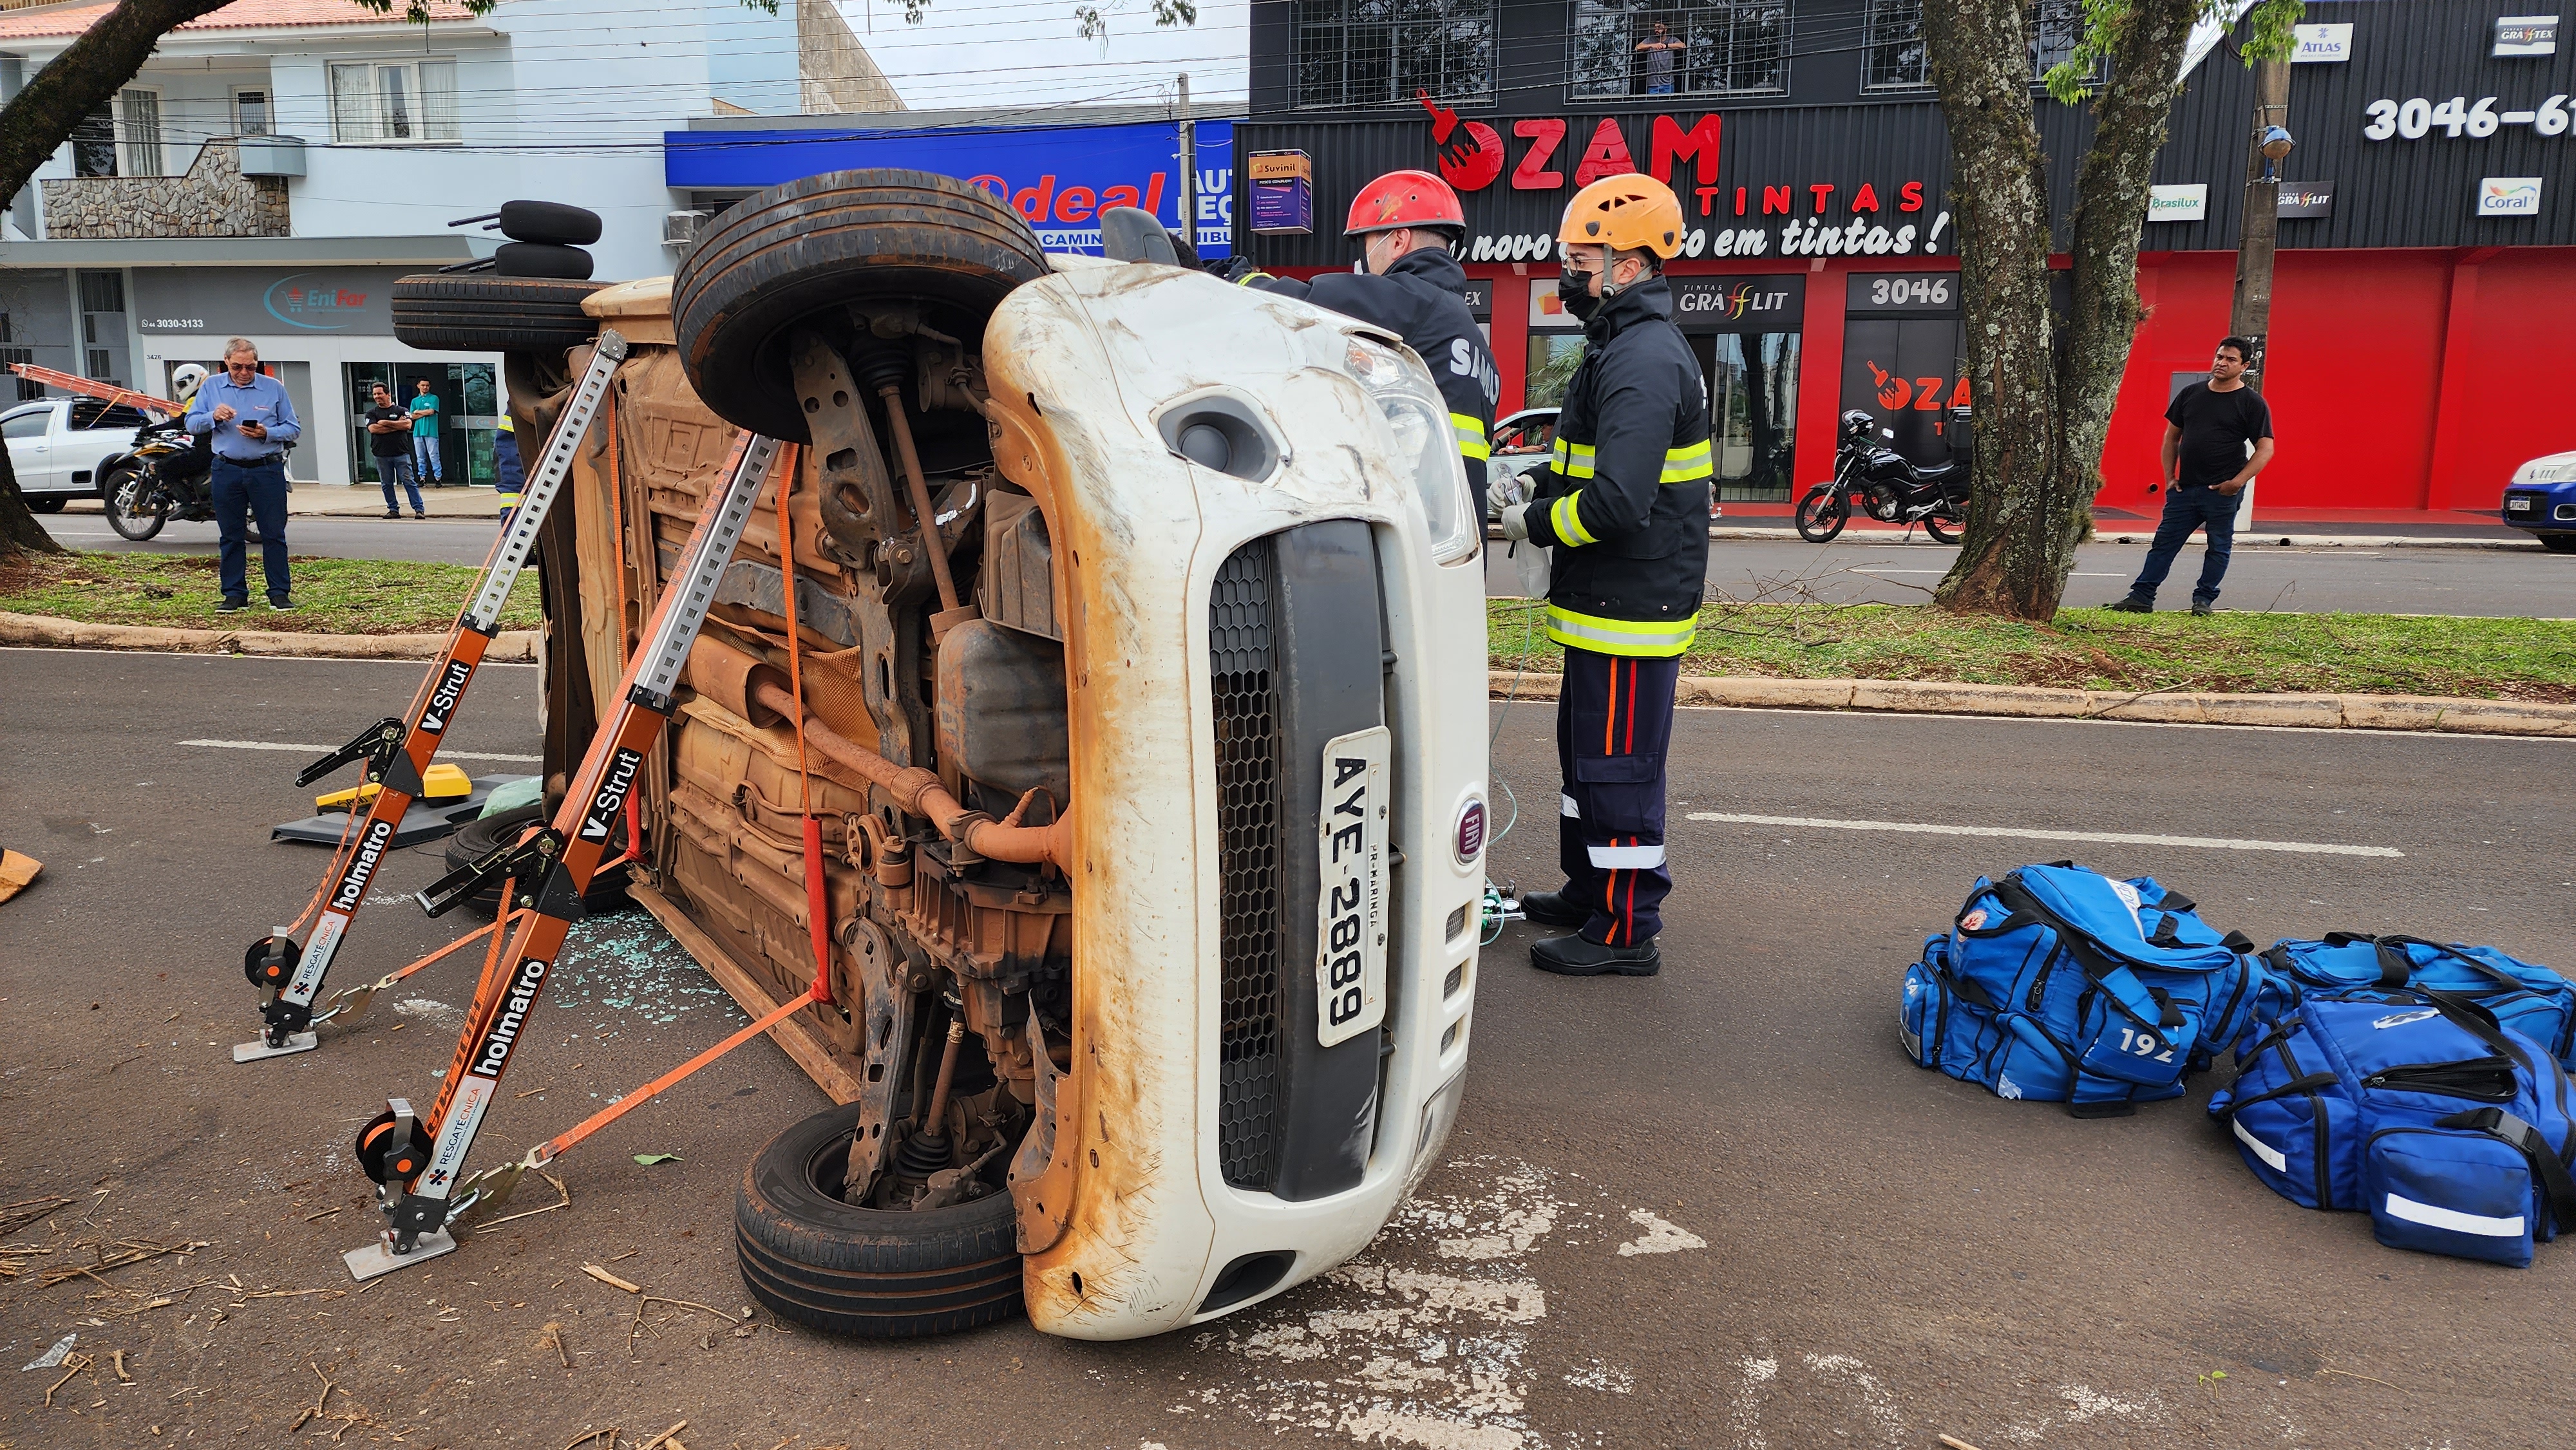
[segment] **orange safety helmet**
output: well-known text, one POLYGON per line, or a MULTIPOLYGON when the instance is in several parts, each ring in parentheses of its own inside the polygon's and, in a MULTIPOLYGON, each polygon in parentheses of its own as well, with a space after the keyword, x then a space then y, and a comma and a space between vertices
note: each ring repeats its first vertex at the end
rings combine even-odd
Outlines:
POLYGON ((1344 236, 1357 236, 1409 227, 1447 227, 1463 233, 1465 225, 1461 203, 1452 188, 1438 176, 1419 170, 1401 170, 1384 174, 1362 187, 1351 205, 1344 236))
POLYGON ((1567 206, 1557 239, 1563 244, 1606 244, 1615 251, 1645 250, 1667 260, 1679 253, 1684 232, 1683 214, 1677 196, 1668 186, 1646 175, 1633 172, 1606 177, 1581 188, 1567 206))

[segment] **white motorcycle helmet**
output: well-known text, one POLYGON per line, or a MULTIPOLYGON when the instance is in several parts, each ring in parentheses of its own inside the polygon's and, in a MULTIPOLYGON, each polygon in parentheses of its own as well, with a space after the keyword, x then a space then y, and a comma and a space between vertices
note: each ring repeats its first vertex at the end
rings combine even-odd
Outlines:
POLYGON ((209 370, 201 364, 187 363, 174 368, 171 374, 171 385, 178 400, 184 401, 202 384, 209 374, 209 370))

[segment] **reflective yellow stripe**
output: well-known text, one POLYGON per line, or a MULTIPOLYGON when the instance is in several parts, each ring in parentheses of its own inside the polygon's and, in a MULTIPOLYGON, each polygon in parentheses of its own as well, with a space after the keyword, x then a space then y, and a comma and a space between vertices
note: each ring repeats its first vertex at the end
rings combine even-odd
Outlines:
POLYGON ((1568 478, 1589 478, 1595 476, 1595 448, 1591 445, 1567 442, 1561 438, 1556 442, 1553 458, 1554 467, 1560 476, 1568 478))
POLYGON ((1660 479, 1663 484, 1687 483, 1713 477, 1711 440, 1704 440, 1696 444, 1669 450, 1665 457, 1660 479))
POLYGON ((1236 285, 1244 285, 1248 286, 1257 281, 1275 280, 1272 275, 1264 272, 1255 271, 1246 274, 1236 280, 1236 285))
POLYGON ((1597 543, 1597 538, 1584 529, 1580 520, 1578 502, 1581 495, 1579 491, 1559 497, 1551 506, 1548 520, 1560 544, 1577 547, 1597 543))
POLYGON ((1462 457, 1485 461, 1490 455, 1490 443, 1485 425, 1474 416, 1451 413, 1450 417, 1462 457))
POLYGON ((1615 620, 1576 613, 1550 604, 1546 612, 1546 633, 1553 642, 1598 653, 1636 657, 1673 657, 1687 652, 1695 639, 1696 617, 1669 623, 1615 620))

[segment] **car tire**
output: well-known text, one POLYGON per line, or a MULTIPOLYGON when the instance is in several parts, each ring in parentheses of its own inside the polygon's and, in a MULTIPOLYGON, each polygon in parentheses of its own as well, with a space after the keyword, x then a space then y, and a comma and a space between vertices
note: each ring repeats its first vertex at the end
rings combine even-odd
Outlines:
POLYGON ((1000 1322, 1021 1312, 1021 1269, 1012 1196, 1003 1190, 960 1204, 918 1212, 880 1210, 845 1203, 837 1196, 847 1148, 861 1109, 853 1102, 797 1122, 759 1151, 746 1169, 737 1195, 736 1236, 740 1272, 753 1297, 778 1317, 830 1333, 869 1338, 905 1338, 950 1333, 1000 1322))
POLYGON ((127 466, 111 470, 99 487, 106 518, 114 531, 122 538, 137 542, 148 541, 161 532, 167 521, 170 507, 166 499, 154 510, 137 512, 130 509, 129 492, 140 492, 147 484, 140 469, 127 466))
POLYGON ((24 496, 28 508, 32 513, 49 514, 60 512, 64 508, 67 501, 62 495, 49 496, 24 496))
POLYGON ((555 354, 592 341, 599 324, 582 310, 582 300, 605 284, 573 279, 526 277, 498 277, 482 274, 422 274, 397 279, 393 291, 393 323, 397 340, 422 349, 555 354))
POLYGON ((2548 551, 2565 553, 2576 552, 2576 533, 2556 533, 2536 536, 2548 551))
POLYGON ((990 311, 1017 286, 1049 274, 1048 258, 1020 214, 981 187, 921 171, 872 169, 819 174, 753 194, 716 217, 673 278, 672 315, 681 361, 700 400, 728 422, 783 441, 808 441, 789 366, 789 335, 810 321, 840 343, 849 328, 843 308, 884 298, 922 305, 924 323, 977 349, 990 311))
MULTIPOLYGON (((446 871, 456 871, 514 841, 527 826, 543 824, 548 817, 543 803, 533 803, 466 822, 447 838, 442 854, 446 871)), ((592 916, 612 912, 627 904, 626 887, 627 869, 621 865, 597 873, 582 897, 584 911, 592 916)), ((497 881, 483 888, 473 899, 475 905, 498 912, 502 887, 497 881)), ((612 828, 607 850, 611 858, 623 853, 627 839, 622 815, 612 828)))
POLYGON ((500 233, 514 242, 583 247, 597 242, 602 234, 602 220, 597 213, 568 204, 531 200, 517 200, 503 203, 498 218, 500 233))

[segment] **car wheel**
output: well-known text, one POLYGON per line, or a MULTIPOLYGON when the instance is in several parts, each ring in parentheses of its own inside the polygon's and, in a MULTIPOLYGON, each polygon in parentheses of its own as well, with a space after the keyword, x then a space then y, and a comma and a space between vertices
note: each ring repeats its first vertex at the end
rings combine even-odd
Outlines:
POLYGON ((2539 540, 2545 548, 2553 552, 2576 552, 2576 533, 2539 534, 2539 540))
POLYGON ((399 278, 393 288, 393 322, 397 340, 422 349, 557 354, 593 340, 599 324, 582 310, 582 299, 607 284, 551 277, 425 274, 399 278))
MULTIPOLYGON (((464 823, 446 839, 443 854, 445 870, 456 871, 515 841, 527 826, 544 824, 548 817, 543 803, 533 803, 464 823)), ((619 866, 598 872, 583 895, 582 905, 586 913, 596 915, 614 911, 626 904, 626 867, 619 866)), ((477 906, 498 912, 502 887, 497 882, 487 886, 472 899, 477 906)), ((612 827, 607 850, 611 859, 624 852, 627 838, 622 815, 612 827)))
POLYGON ((1013 288, 1049 274, 1047 257, 1021 215, 980 187, 929 173, 891 168, 819 174, 753 194, 717 217, 673 277, 672 317, 680 355, 692 387, 711 410, 733 424, 785 441, 808 440, 789 367, 789 336, 803 326, 820 326, 837 345, 850 329, 848 312, 881 300, 920 307, 924 325, 978 348, 989 313, 1013 288))
POLYGON ((1810 491, 1798 504, 1795 516, 1796 528, 1802 538, 1815 543, 1829 542, 1841 532, 1849 516, 1848 506, 1840 492, 1831 485, 1819 485, 1810 491))
POLYGON ((839 1196, 843 1169, 861 1106, 855 1103, 827 1110, 789 1128, 763 1148, 746 1169, 737 1196, 736 1235, 740 1273, 753 1297, 779 1317, 831 1333, 877 1338, 902 1338, 955 1332, 1002 1321, 1021 1312, 1021 1262, 1017 1249, 1014 1202, 1006 1190, 962 1203, 923 1211, 881 1210, 845 1203, 839 1196))
POLYGON ((50 514, 59 512, 65 507, 66 499, 58 495, 50 496, 25 496, 25 501, 31 513, 50 514))
POLYGON ((101 495, 108 522, 117 534, 130 541, 147 541, 159 534, 167 520, 170 505, 165 498, 150 508, 141 507, 140 500, 150 484, 140 469, 122 467, 110 472, 101 485, 101 495))

